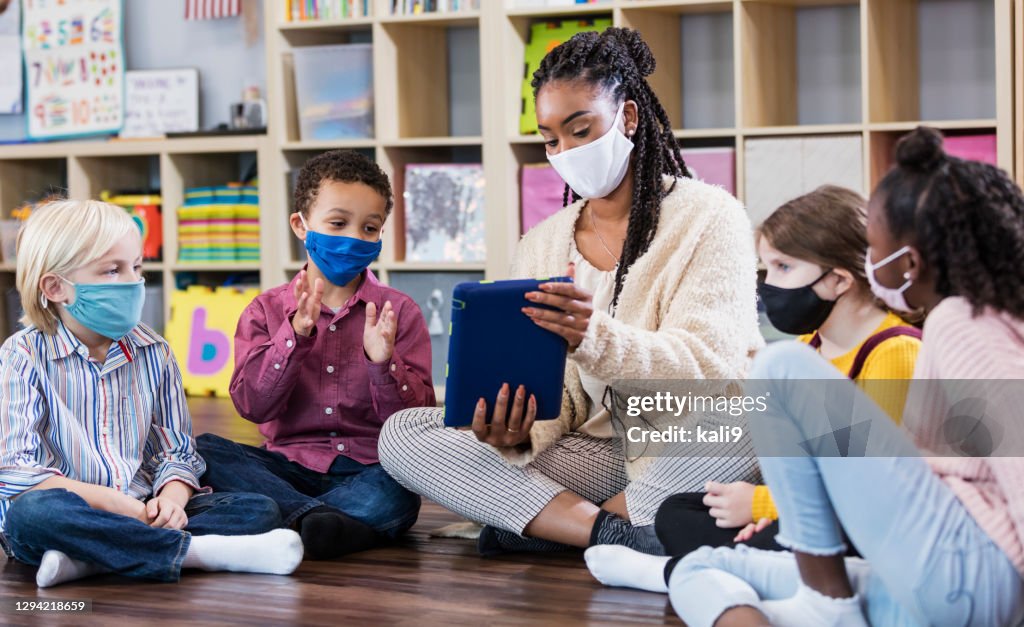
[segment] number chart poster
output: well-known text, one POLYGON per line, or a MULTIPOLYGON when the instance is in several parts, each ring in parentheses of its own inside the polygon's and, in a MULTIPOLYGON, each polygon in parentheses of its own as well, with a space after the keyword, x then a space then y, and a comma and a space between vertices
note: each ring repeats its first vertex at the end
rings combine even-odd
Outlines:
POLYGON ((123 125, 124 111, 124 92, 123 17, 122 0, 23 0, 22 43, 24 50, 28 131, 29 137, 42 139, 111 133, 119 131, 123 125))

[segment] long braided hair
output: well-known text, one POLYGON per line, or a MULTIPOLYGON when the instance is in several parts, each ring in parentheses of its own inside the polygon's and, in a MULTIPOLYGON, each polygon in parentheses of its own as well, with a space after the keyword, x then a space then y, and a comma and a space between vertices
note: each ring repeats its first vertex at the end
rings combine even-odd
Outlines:
POLYGON ((1024 281, 1021 271, 1024 266, 1024 194, 1003 170, 987 164, 959 159, 943 152, 943 136, 935 129, 920 127, 898 142, 896 154, 897 164, 880 183, 877 192, 884 197, 884 213, 889 229, 896 238, 908 237, 915 241, 925 260, 936 272, 936 291, 943 296, 961 296, 970 302, 976 315, 987 306, 1024 319, 1024 281))
MULTIPOLYGON (((535 99, 542 86, 555 81, 578 81, 610 91, 617 105, 629 99, 637 103, 639 115, 638 125, 633 141, 632 165, 634 177, 632 204, 622 256, 616 272, 612 309, 616 307, 626 274, 633 263, 647 251, 655 235, 660 215, 660 203, 674 188, 674 183, 666 188, 661 177, 666 175, 676 178, 689 176, 668 116, 645 78, 654 72, 656 63, 650 49, 637 32, 629 29, 612 27, 600 33, 591 31, 579 33, 547 54, 533 76, 532 85, 535 99)), ((580 198, 566 184, 563 200, 563 207, 580 198)))

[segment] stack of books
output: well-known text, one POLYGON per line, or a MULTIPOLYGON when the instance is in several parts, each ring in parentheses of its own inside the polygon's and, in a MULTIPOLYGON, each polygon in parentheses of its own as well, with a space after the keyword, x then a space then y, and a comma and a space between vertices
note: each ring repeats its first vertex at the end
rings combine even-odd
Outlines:
POLYGON ((258 262, 260 258, 259 196, 257 187, 232 185, 186 189, 185 204, 178 211, 179 261, 186 263, 235 263, 258 262))
POLYGON ((391 0, 391 15, 415 15, 429 13, 448 13, 480 10, 480 0, 391 0))
POLYGON ((312 21, 333 21, 354 18, 360 18, 369 17, 371 13, 371 0, 285 0, 286 10, 286 20, 291 22, 312 21))

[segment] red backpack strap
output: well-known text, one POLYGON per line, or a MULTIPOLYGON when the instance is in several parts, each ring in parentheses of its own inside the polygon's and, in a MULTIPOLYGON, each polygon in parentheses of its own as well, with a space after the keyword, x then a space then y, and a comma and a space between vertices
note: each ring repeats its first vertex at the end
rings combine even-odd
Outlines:
POLYGON ((915 338, 919 340, 923 337, 920 329, 910 326, 895 326, 881 331, 868 338, 861 347, 856 356, 853 364, 848 374, 849 379, 854 380, 859 376, 865 364, 867 359, 874 349, 878 347, 882 342, 895 337, 906 336, 915 338))
POLYGON ((818 332, 816 331, 808 343, 809 346, 817 351, 821 347, 822 341, 820 336, 818 332))

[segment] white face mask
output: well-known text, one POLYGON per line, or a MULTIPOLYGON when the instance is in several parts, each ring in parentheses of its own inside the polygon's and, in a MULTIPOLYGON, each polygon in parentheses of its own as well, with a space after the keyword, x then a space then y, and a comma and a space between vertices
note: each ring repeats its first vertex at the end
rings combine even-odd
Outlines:
POLYGON ((892 310, 902 312, 910 312, 915 309, 907 303, 904 293, 913 284, 908 274, 904 274, 905 283, 898 288, 888 288, 879 283, 875 275, 876 270, 890 263, 910 251, 910 246, 905 246, 876 264, 872 264, 870 247, 867 251, 865 258, 865 273, 874 295, 892 310))
POLYGON ((618 109, 612 125, 608 132, 593 142, 547 157, 551 165, 576 194, 586 199, 597 199, 606 197, 619 186, 625 176, 629 163, 629 158, 635 144, 618 129, 619 120, 624 110, 624 102, 618 109))

